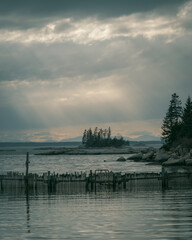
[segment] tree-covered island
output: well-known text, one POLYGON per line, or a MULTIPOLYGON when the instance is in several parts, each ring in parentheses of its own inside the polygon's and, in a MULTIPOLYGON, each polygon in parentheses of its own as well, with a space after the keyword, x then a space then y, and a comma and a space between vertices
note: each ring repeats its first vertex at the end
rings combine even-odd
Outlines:
POLYGON ((114 137, 112 139, 111 134, 111 130, 110 126, 108 129, 100 129, 97 127, 96 126, 93 132, 91 128, 87 129, 89 130, 85 129, 84 131, 82 139, 82 143, 87 147, 120 147, 124 145, 129 145, 129 141, 128 140, 124 140, 123 137, 118 137, 120 138, 114 137))

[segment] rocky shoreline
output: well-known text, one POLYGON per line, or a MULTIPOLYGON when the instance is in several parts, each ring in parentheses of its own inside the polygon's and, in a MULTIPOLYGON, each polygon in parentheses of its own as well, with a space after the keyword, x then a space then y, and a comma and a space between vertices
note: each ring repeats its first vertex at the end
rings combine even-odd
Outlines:
MULTIPOLYGON (((83 147, 63 148, 48 148, 43 150, 49 150, 49 151, 37 153, 34 155, 93 155, 116 154, 131 154, 131 156, 127 158, 126 158, 122 156, 117 159, 117 161, 122 162, 124 162, 128 160, 130 161, 145 162, 150 165, 176 166, 192 166, 192 149, 179 146, 175 148, 170 149, 170 151, 167 151, 162 148, 159 149, 151 147, 145 147, 141 148, 128 146, 129 147, 116 148, 112 147, 102 148, 87 148, 83 147)), ((44 149, 40 149, 38 150, 42 150, 44 149)))
MULTIPOLYGON (((37 153, 34 155, 93 155, 110 154, 133 154, 138 152, 138 150, 131 147, 116 148, 114 147, 96 148, 89 148, 79 147, 75 148, 56 148, 46 149, 52 151, 49 151, 37 153)), ((42 150, 44 149, 40 149, 38 150, 42 150)))
POLYGON ((161 164, 164 166, 192 166, 192 149, 183 147, 182 146, 178 146, 175 148, 170 149, 170 151, 166 151, 163 149, 162 148, 160 149, 149 148, 143 149, 138 153, 131 156, 126 160, 130 160, 144 162, 149 162, 149 164, 161 164))

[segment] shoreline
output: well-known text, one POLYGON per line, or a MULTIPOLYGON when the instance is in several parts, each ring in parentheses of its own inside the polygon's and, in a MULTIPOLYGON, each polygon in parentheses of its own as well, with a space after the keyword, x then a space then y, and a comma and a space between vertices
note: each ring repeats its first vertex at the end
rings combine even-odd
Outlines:
POLYGON ((95 148, 76 147, 70 148, 40 148, 35 150, 50 150, 52 151, 42 152, 37 153, 34 155, 96 155, 115 154, 134 154, 139 152, 139 148, 138 150, 129 146, 130 147, 117 148, 113 147, 95 148))

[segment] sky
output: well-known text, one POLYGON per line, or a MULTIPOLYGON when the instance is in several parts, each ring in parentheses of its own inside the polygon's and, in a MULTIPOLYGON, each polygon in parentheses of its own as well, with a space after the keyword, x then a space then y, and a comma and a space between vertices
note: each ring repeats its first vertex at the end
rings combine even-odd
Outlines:
POLYGON ((8 0, 1 3, 0 12, 0 141, 57 141, 82 135, 85 129, 97 127, 102 128, 112 127, 112 135, 134 138, 145 134, 160 138, 162 121, 165 116, 172 94, 176 91, 184 105, 192 90, 192 1, 188 0, 101 0, 90 1, 86 0, 59 0, 23 1, 8 0))

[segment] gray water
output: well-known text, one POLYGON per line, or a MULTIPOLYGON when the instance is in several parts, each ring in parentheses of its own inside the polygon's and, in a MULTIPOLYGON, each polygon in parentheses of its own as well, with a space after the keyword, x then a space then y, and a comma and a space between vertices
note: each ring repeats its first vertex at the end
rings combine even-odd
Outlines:
POLYGON ((16 239, 20 240, 27 239, 138 239, 136 240, 145 239, 192 239, 192 191, 173 191, 169 190, 164 192, 158 191, 149 192, 145 191, 133 192, 126 191, 114 192, 105 191, 97 193, 89 193, 69 195, 27 195, 0 194, 0 233, 1 239, 16 239))
MULTIPOLYGON (((144 239, 170 239, 179 240, 192 239, 192 189, 168 190, 163 191, 158 190, 119 190, 113 191, 104 187, 99 192, 88 192, 84 189, 60 194, 37 194, 36 192, 12 191, 0 191, 0 239, 6 240, 13 239, 23 240, 24 239, 88 239, 135 239, 139 240, 144 239)), ((24 149, 20 145, 20 150, 13 152, 1 152, 0 159, 0 168, 1 172, 12 171, 24 171, 25 154, 26 150, 31 150, 30 161, 30 171, 42 173, 48 170, 59 172, 70 172, 100 168, 107 168, 113 171, 160 171, 160 166, 146 166, 145 163, 123 162, 116 162, 118 155, 94 156, 37 156, 33 155, 32 148, 24 149), (109 161, 104 163, 103 159, 109 161)))
POLYGON ((90 170, 105 169, 116 172, 161 172, 161 166, 150 166, 145 163, 140 163, 131 161, 121 162, 116 161, 119 157, 123 157, 127 158, 131 154, 99 155, 57 155, 51 156, 39 155, 35 155, 36 153, 52 151, 47 149, 51 147, 61 148, 60 142, 58 145, 52 143, 46 144, 40 144, 40 145, 32 143, 24 144, 19 143, 15 144, 4 144, 0 143, 0 174, 4 174, 8 172, 8 171, 25 172, 26 153, 29 152, 30 161, 29 172, 41 174, 45 172, 49 171, 57 173, 71 173, 85 171, 89 172, 90 170))

